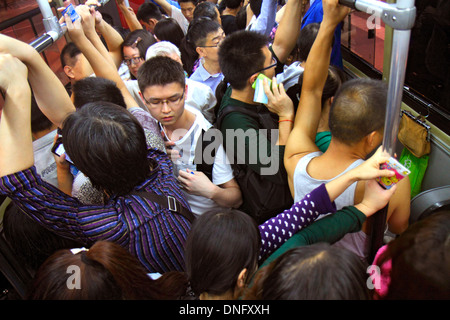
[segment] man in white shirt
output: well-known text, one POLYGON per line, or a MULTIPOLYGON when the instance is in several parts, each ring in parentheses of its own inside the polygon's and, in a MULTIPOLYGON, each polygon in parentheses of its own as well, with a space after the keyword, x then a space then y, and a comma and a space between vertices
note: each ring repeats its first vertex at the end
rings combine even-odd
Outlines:
MULTIPOLYGON (((198 214, 217 208, 238 208, 242 202, 242 197, 240 189, 233 176, 232 168, 228 162, 222 144, 216 146, 212 166, 212 171, 208 173, 197 171, 196 149, 198 144, 201 140, 200 136, 212 126, 196 109, 185 106, 185 96, 188 89, 183 68, 179 63, 169 57, 157 56, 146 61, 139 71, 138 76, 138 81, 142 96, 151 114, 159 123, 166 142, 166 148, 175 166, 174 172, 183 188, 193 213, 198 214), (211 174, 211 180, 206 176, 211 174)), ((207 161, 206 148, 201 161, 207 161)))

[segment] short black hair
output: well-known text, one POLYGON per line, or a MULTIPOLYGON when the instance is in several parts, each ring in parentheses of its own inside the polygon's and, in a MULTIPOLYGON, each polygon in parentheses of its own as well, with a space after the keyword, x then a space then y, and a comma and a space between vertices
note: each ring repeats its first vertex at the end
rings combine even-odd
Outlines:
POLYGON ((61 52, 60 57, 61 64, 63 68, 67 65, 69 66, 73 66, 76 62, 76 57, 83 52, 72 42, 68 42, 63 48, 61 52))
POLYGON ((217 31, 222 28, 218 22, 207 17, 201 17, 193 20, 190 25, 188 30, 187 37, 189 42, 193 44, 197 47, 205 45, 207 36, 211 33, 217 31))
POLYGON ((158 6, 155 4, 151 2, 144 2, 138 9, 136 16, 139 20, 141 20, 147 23, 149 19, 155 19, 159 21, 163 18, 162 14, 158 6))
POLYGON ((383 81, 371 79, 358 78, 347 81, 340 88, 336 94, 330 109, 329 122, 330 131, 333 137, 348 145, 352 145, 360 141, 366 136, 374 131, 383 131, 384 129, 386 104, 387 100, 387 86, 383 81))
POLYGON ((87 77, 76 82, 73 86, 74 105, 77 109, 81 107, 90 102, 103 101, 110 102, 123 107, 126 108, 126 104, 122 94, 116 83, 108 79, 103 78, 99 77, 87 77))
POLYGON ((200 0, 177 0, 179 4, 180 3, 184 3, 191 2, 195 5, 193 6, 197 6, 197 5, 199 1, 200 0))
POLYGON ((253 31, 239 30, 226 37, 219 48, 219 62, 221 70, 227 82, 234 88, 240 90, 244 88, 249 77, 257 70, 263 68, 265 60, 263 49, 268 43, 268 38, 261 34, 253 31))
POLYGON ((157 56, 151 58, 144 63, 139 69, 137 78, 140 91, 143 93, 147 87, 157 85, 162 85, 162 86, 176 82, 180 84, 184 89, 186 81, 186 77, 182 65, 178 62, 166 56, 157 56))
POLYGON ((89 178, 95 188, 105 191, 111 197, 118 195, 125 195, 132 191, 134 187, 143 182, 150 175, 152 162, 148 157, 146 138, 143 128, 137 119, 127 110, 122 107, 109 102, 91 102, 72 113, 65 119, 62 128, 63 144, 68 155, 74 163, 75 166, 89 178))
POLYGON ((227 8, 234 9, 238 8, 244 1, 245 0, 222 0, 224 1, 227 8))
POLYGON ((201 17, 207 17, 217 21, 218 19, 218 11, 216 10, 217 6, 213 3, 208 1, 204 1, 204 2, 199 3, 196 7, 193 13, 193 19, 195 19, 201 17))

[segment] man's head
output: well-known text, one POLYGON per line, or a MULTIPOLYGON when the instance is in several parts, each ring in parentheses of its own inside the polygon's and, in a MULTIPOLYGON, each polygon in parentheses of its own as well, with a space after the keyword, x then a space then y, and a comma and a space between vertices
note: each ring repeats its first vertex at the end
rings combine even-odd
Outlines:
POLYGON ((198 1, 199 0, 178 0, 178 2, 180 6, 181 11, 185 18, 190 22, 193 20, 193 15, 196 5, 197 7, 198 1))
POLYGON ((371 139, 370 144, 375 148, 381 143, 383 136, 387 95, 387 88, 385 83, 379 80, 367 79, 354 79, 344 83, 336 94, 330 110, 329 121, 329 125, 332 137, 340 142, 350 146, 360 142, 364 139, 371 139))
POLYGON ((196 7, 193 14, 193 20, 194 20, 201 17, 207 17, 214 21, 215 21, 220 24, 221 24, 220 12, 219 11, 217 7, 214 3, 206 1, 199 3, 196 7))
POLYGON ((117 86, 115 82, 104 78, 96 77, 88 77, 83 79, 76 82, 73 87, 73 99, 74 104, 77 109, 82 107, 86 104, 90 102, 94 102, 101 101, 110 102, 123 107, 126 108, 126 105, 122 94, 120 90, 117 86))
POLYGON ((136 16, 142 25, 149 31, 153 33, 153 30, 157 22, 161 20, 163 17, 159 8, 157 5, 151 2, 144 2, 139 8, 136 14, 136 16))
POLYGON ((225 3, 226 3, 226 7, 232 9, 237 9, 243 6, 244 5, 244 1, 242 0, 226 0, 225 3))
POLYGON ((127 194, 136 186, 144 181, 150 172, 150 164, 147 158, 147 146, 144 131, 141 125, 135 117, 123 107, 107 102, 93 102, 85 105, 67 117, 64 122, 62 130, 63 142, 66 152, 77 168, 90 179, 94 187, 104 191, 110 196, 127 194))
POLYGON ((212 60, 218 63, 218 52, 219 46, 224 38, 225 40, 225 34, 220 24, 206 17, 202 17, 192 21, 188 31, 188 35, 187 36, 190 42, 194 44, 197 52, 201 58, 212 60))
POLYGON ((146 54, 146 60, 148 60, 154 57, 159 56, 165 56, 171 58, 176 61, 182 65, 181 55, 180 51, 178 47, 172 43, 168 41, 161 41, 149 47, 146 54))
POLYGON ((275 75, 275 68, 274 59, 267 45, 268 38, 256 32, 248 31, 237 31, 226 37, 219 47, 219 62, 221 70, 227 82, 231 85, 233 89, 242 90, 251 85, 255 80, 260 72, 271 78, 275 75))
POLYGON ((152 116, 164 126, 170 126, 176 124, 184 112, 184 103, 187 92, 187 87, 185 81, 185 74, 182 65, 178 62, 166 56, 157 56, 150 59, 143 64, 138 73, 138 82, 142 97, 146 104, 152 116))
POLYGON ((93 72, 92 68, 86 58, 78 48, 73 42, 68 42, 64 47, 61 52, 60 57, 61 64, 64 72, 72 83, 89 76, 94 73, 93 72))

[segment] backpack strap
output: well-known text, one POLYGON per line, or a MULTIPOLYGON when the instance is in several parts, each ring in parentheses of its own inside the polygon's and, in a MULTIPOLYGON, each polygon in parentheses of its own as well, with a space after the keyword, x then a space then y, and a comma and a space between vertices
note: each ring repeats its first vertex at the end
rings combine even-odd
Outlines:
POLYGON ((135 195, 140 197, 145 198, 153 202, 157 203, 163 207, 171 211, 179 214, 183 216, 192 223, 196 219, 192 212, 183 206, 176 198, 172 196, 168 196, 158 195, 152 192, 144 191, 139 191, 133 190, 129 195, 135 195))
POLYGON ((216 126, 221 129, 222 122, 226 115, 230 113, 235 112, 241 113, 249 116, 254 119, 258 121, 262 128, 269 129, 276 129, 277 127, 275 120, 268 109, 263 105, 258 105, 254 108, 246 107, 229 105, 224 108, 218 113, 216 121, 216 126))
MULTIPOLYGON (((215 137, 213 135, 212 140, 204 140, 204 136, 207 131, 203 130, 201 132, 195 149, 194 164, 196 164, 197 171, 201 171, 208 177, 211 182, 212 180, 212 174, 214 163, 209 164, 205 161, 203 157, 205 154, 205 148, 211 144, 215 141, 215 137)), ((216 149, 211 149, 211 155, 214 159, 216 155, 215 153, 216 149)))

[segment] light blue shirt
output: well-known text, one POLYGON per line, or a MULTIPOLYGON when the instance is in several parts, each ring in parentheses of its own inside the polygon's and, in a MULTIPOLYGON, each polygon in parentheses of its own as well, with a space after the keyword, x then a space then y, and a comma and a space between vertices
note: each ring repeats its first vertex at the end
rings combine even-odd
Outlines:
POLYGON ((216 74, 212 75, 204 68, 202 63, 198 63, 200 64, 190 77, 191 80, 195 80, 195 81, 203 83, 210 87, 214 94, 217 87, 219 83, 223 80, 224 76, 221 72, 216 74))

